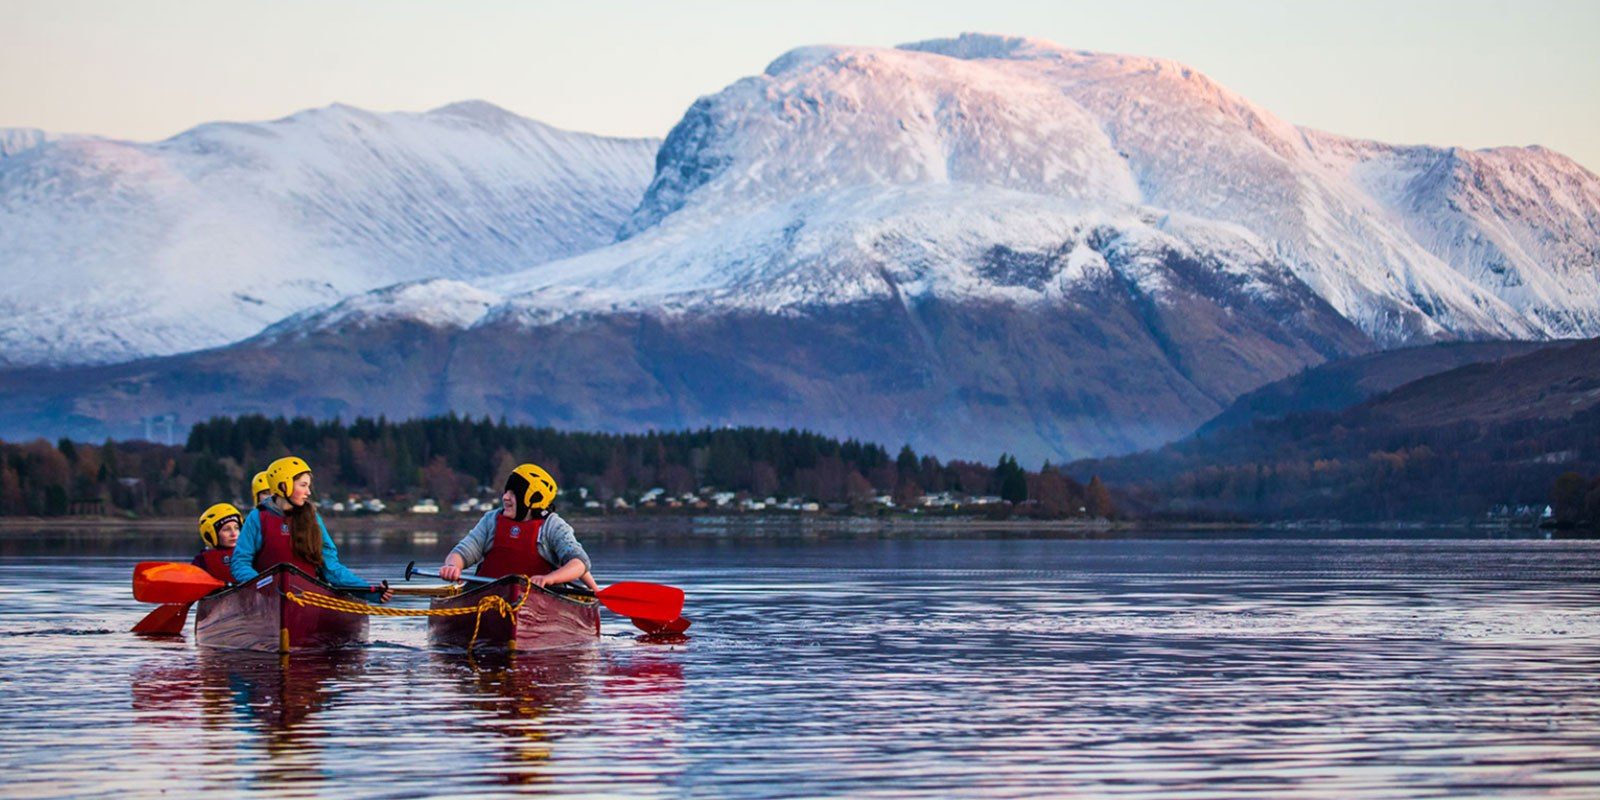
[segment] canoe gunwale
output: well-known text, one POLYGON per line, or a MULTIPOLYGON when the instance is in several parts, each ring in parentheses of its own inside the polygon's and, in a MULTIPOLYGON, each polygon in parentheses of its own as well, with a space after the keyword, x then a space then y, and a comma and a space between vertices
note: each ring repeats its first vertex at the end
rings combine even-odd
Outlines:
POLYGON ((429 607, 436 610, 475 608, 487 597, 497 597, 518 610, 514 618, 508 618, 494 611, 486 611, 477 615, 429 617, 429 639, 432 644, 460 648, 470 651, 543 649, 599 641, 599 601, 594 596, 579 592, 567 593, 533 585, 522 575, 510 575, 446 598, 434 598, 429 607))

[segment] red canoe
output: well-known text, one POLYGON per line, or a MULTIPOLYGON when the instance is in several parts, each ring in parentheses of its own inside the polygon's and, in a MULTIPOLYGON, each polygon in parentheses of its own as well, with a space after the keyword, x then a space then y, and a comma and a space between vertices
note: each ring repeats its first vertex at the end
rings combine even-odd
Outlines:
POLYGON ((324 608, 293 599, 303 594, 316 595, 336 601, 351 601, 351 596, 338 591, 288 564, 281 564, 267 570, 248 583, 229 587, 200 599, 196 607, 195 640, 197 645, 226 649, 279 653, 332 650, 366 643, 369 619, 366 615, 324 608))
POLYGON ((585 595, 566 596, 535 587, 530 591, 525 580, 518 576, 509 576, 450 597, 433 599, 432 609, 476 608, 486 597, 498 596, 513 608, 520 607, 513 617, 507 617, 497 610, 486 610, 479 614, 429 617, 429 637, 432 644, 463 649, 516 651, 554 648, 597 641, 600 631, 599 604, 594 597, 585 595))

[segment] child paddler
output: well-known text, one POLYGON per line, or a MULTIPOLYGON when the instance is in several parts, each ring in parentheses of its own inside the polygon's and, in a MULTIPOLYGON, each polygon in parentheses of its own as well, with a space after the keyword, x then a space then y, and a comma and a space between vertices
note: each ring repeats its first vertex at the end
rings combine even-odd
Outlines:
POLYGON ((252 489, 253 504, 257 506, 269 501, 272 495, 266 471, 262 471, 257 473, 252 479, 251 487, 252 489))
POLYGON ((214 577, 225 582, 232 582, 229 559, 235 548, 243 518, 241 512, 230 503, 218 503, 206 509, 201 515, 198 522, 199 535, 206 547, 190 562, 203 568, 214 577))
MULTIPOLYGON (((335 587, 370 586, 368 582, 340 563, 336 548, 311 499, 312 474, 308 463, 296 457, 285 457, 271 463, 265 473, 272 496, 269 502, 260 504, 245 517, 230 565, 233 580, 240 583, 248 582, 261 571, 281 563, 289 563, 335 587)), ((379 601, 388 602, 393 592, 385 584, 379 601)))
POLYGON ((587 588, 591 593, 598 588, 590 574, 591 561, 575 535, 572 526, 549 509, 557 493, 556 481, 545 470, 534 464, 521 464, 507 478, 502 496, 502 507, 487 512, 466 536, 451 551, 440 570, 440 577, 454 582, 464 569, 477 563, 476 575, 496 579, 508 575, 524 575, 541 588, 562 585, 575 589, 587 588))

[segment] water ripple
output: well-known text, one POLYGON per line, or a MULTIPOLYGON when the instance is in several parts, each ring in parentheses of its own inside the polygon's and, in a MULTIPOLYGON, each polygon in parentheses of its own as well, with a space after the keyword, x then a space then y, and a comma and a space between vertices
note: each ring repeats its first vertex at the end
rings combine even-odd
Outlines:
MULTIPOLYGON (((195 650, 186 637, 145 639, 123 633, 148 610, 128 600, 127 572, 145 553, 89 561, 64 579, 51 559, 26 555, 1 558, 0 634, 7 642, 0 692, 5 796, 262 794, 277 797, 564 794, 596 796, 1182 797, 1187 798, 1595 797, 1600 794, 1600 549, 1585 543, 1494 541, 1086 541, 944 538, 928 541, 764 541, 743 549, 723 540, 669 546, 607 539, 590 549, 609 574, 682 585, 690 594, 691 637, 653 642, 612 616, 596 646, 551 654, 476 660, 429 649, 419 620, 374 618, 371 648, 335 656, 280 659, 195 650)), ((356 549, 354 563, 390 575, 415 554, 356 549)))

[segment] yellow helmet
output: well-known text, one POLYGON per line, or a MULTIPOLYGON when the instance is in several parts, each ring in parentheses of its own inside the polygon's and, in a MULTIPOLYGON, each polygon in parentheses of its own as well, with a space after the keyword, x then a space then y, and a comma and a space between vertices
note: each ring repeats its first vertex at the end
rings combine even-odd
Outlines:
POLYGON ((549 473, 537 465, 526 463, 514 468, 506 483, 506 489, 513 492, 518 501, 519 511, 530 509, 535 510, 549 508, 558 490, 555 480, 549 473))
POLYGON ((303 460, 297 457, 290 456, 275 460, 270 464, 265 472, 268 486, 274 495, 287 499, 290 495, 294 480, 301 474, 311 472, 310 466, 303 460))
POLYGON ((251 496, 252 504, 258 500, 262 492, 270 492, 271 488, 266 470, 258 473, 252 478, 251 485, 251 496))
POLYGON ((222 525, 230 520, 242 524, 242 514, 236 507, 228 503, 218 503, 207 508, 199 517, 198 526, 200 537, 207 546, 212 547, 218 546, 218 532, 222 525))

